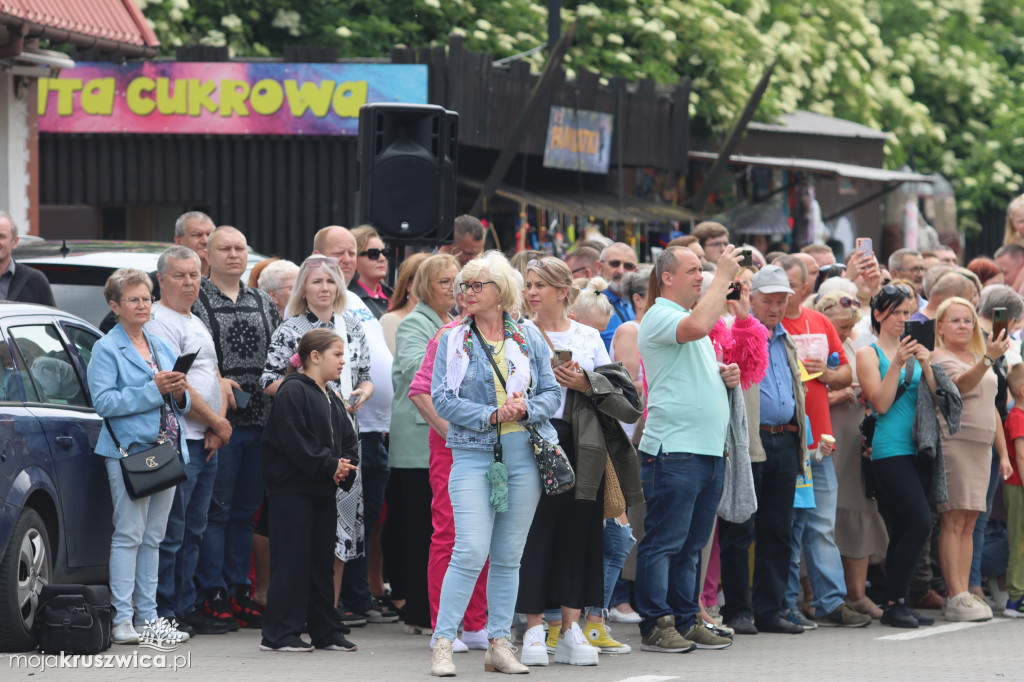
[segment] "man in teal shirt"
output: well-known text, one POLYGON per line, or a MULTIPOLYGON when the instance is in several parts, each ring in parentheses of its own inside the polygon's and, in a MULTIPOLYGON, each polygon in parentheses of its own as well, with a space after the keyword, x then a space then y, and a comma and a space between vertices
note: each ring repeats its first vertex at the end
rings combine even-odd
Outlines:
POLYGON ((724 309, 730 285, 738 270, 741 255, 729 245, 719 262, 712 284, 697 306, 703 280, 701 262, 689 248, 671 247, 662 252, 655 263, 657 278, 647 294, 658 298, 645 314, 639 330, 638 343, 649 386, 647 422, 640 446, 642 484, 647 504, 645 534, 638 547, 636 587, 644 651, 681 652, 696 648, 725 648, 732 640, 715 635, 698 620, 700 552, 710 537, 723 484, 724 466, 723 455, 729 419, 728 389, 739 385, 739 366, 719 363, 708 335, 724 309))

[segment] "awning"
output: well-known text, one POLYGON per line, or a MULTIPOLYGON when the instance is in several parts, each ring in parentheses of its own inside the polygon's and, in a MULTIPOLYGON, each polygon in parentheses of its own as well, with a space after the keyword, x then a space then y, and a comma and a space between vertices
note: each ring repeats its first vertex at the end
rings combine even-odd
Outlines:
MULTIPOLYGON (((814 159, 737 155, 733 154, 729 159, 729 163, 773 168, 783 170, 802 171, 822 176, 882 183, 900 183, 907 182, 932 183, 932 177, 912 172, 890 170, 837 162, 814 159)), ((692 151, 688 154, 690 159, 702 161, 715 161, 718 157, 717 153, 692 151)))
MULTIPOLYGON (((688 221, 698 218, 695 213, 683 207, 658 203, 633 196, 623 196, 621 202, 616 195, 594 192, 543 192, 518 188, 503 184, 496 189, 495 195, 546 209, 579 216, 590 216, 596 219, 640 223, 663 223, 675 221, 688 221)), ((471 178, 459 177, 459 184, 477 191, 483 188, 485 182, 471 178)))
POLYGON ((12 35, 27 38, 43 38, 55 43, 68 43, 84 49, 94 48, 103 52, 114 52, 129 57, 154 57, 160 42, 133 0, 0 0, 0 24, 7 26, 12 35))

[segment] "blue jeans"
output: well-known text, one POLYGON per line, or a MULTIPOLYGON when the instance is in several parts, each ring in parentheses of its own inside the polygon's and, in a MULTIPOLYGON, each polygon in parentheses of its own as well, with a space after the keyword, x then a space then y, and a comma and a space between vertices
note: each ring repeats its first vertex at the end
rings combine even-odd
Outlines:
POLYGON ((199 548, 207 523, 207 518, 217 470, 217 454, 206 462, 207 452, 203 447, 203 440, 186 440, 190 461, 185 465, 187 480, 176 487, 164 538, 160 545, 159 572, 159 582, 157 592, 157 611, 160 616, 169 617, 188 615, 195 608, 196 596, 195 584, 193 578, 198 560, 199 548))
POLYGON ((604 601, 602 608, 606 611, 610 608, 614 591, 626 559, 636 542, 630 524, 621 525, 617 519, 606 519, 604 527, 604 601))
POLYGON ((642 620, 640 630, 645 634, 655 627, 658 617, 674 615, 676 628, 684 631, 692 625, 699 610, 699 594, 700 554, 711 535, 724 480, 724 458, 687 453, 660 453, 656 456, 641 453, 641 481, 646 502, 645 533, 638 546, 636 577, 636 597, 642 620))
POLYGON ((795 608, 801 586, 799 581, 801 548, 807 564, 807 570, 814 594, 813 604, 819 616, 825 616, 840 607, 846 596, 845 576, 840 553, 835 543, 834 538, 838 484, 832 458, 827 456, 820 462, 815 462, 812 456, 811 464, 814 495, 816 507, 794 509, 793 526, 792 554, 786 598, 786 607, 795 608))
POLYGON ((132 618, 134 601, 137 625, 157 619, 156 596, 158 580, 159 546, 163 538, 175 491, 171 488, 141 499, 133 500, 127 494, 120 465, 117 458, 104 458, 113 506, 113 532, 111 540, 109 567, 109 583, 113 605, 116 610, 115 624, 132 618))
POLYGON ((489 554, 490 560, 487 584, 488 638, 508 637, 518 592, 520 562, 534 514, 541 495, 541 481, 528 436, 524 431, 502 435, 503 457, 508 469, 508 512, 497 514, 489 502, 490 486, 485 477, 493 457, 491 452, 453 448, 453 463, 449 483, 456 533, 452 557, 442 585, 435 635, 454 640, 479 575, 489 554))
MULTIPOLYGON (((384 434, 379 432, 364 432, 359 434, 360 442, 360 469, 362 476, 364 507, 364 534, 368 537, 373 530, 380 515, 389 478, 388 451, 384 443, 384 434)), ((367 544, 367 551, 347 563, 344 571, 341 592, 341 601, 346 609, 361 613, 366 612, 374 606, 368 580, 368 559, 369 549, 367 544)))
POLYGON ((982 561, 985 544, 986 531, 993 507, 999 476, 999 462, 998 457, 993 446, 990 476, 986 499, 986 511, 980 513, 975 524, 973 534, 973 553, 969 577, 969 586, 981 586, 983 578, 982 561))
POLYGON ((254 528, 253 519, 262 501, 264 489, 260 456, 263 428, 254 426, 234 427, 229 444, 218 451, 218 467, 210 503, 206 530, 201 543, 196 574, 200 597, 216 589, 248 587, 254 528))

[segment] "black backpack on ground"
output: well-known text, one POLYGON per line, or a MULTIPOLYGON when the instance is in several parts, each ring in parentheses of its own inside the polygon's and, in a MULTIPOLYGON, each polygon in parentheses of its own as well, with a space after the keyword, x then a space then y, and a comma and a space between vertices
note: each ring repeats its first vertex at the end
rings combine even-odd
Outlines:
POLYGON ((111 603, 109 589, 104 585, 45 585, 42 590, 37 621, 40 651, 47 654, 94 654, 107 650, 111 642, 111 630, 115 610, 111 603))

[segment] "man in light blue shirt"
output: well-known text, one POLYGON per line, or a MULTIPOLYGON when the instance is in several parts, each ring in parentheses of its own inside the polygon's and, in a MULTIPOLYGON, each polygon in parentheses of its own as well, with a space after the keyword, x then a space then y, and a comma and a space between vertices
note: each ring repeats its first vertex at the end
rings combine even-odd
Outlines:
MULTIPOLYGON (((724 448, 729 419, 728 388, 736 388, 740 379, 738 365, 720 365, 708 335, 725 307, 729 287, 739 268, 740 254, 730 245, 720 260, 711 286, 697 305, 703 279, 701 263, 692 250, 672 246, 660 254, 655 264, 658 282, 651 284, 656 301, 646 312, 639 328, 638 343, 649 386, 647 423, 640 446, 641 476, 646 501, 645 534, 638 547, 636 587, 644 651, 681 652, 697 648, 726 648, 732 641, 716 635, 699 621, 698 583, 701 551, 711 535, 724 478, 724 448)), ((741 315, 748 314, 744 293, 741 315)))

